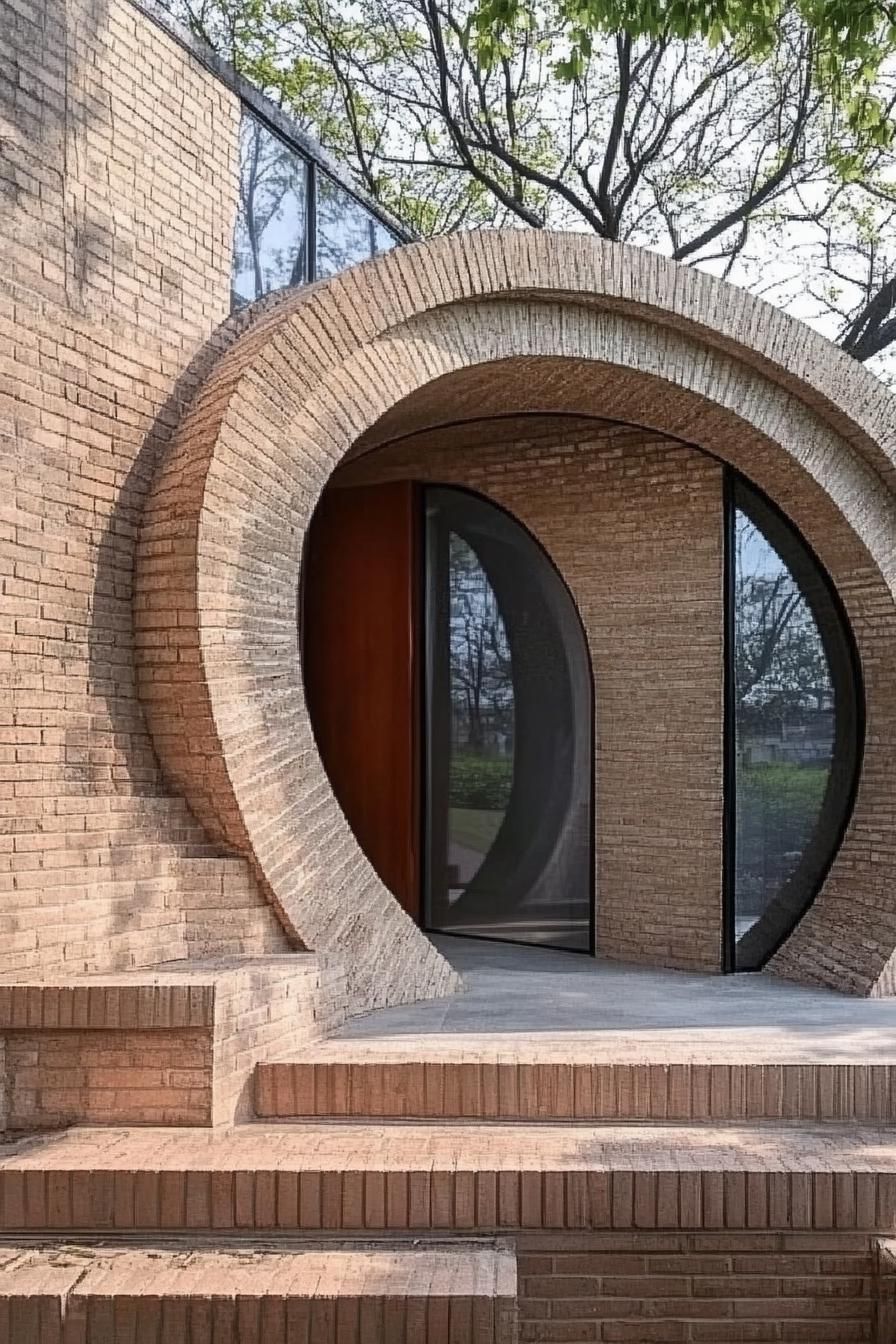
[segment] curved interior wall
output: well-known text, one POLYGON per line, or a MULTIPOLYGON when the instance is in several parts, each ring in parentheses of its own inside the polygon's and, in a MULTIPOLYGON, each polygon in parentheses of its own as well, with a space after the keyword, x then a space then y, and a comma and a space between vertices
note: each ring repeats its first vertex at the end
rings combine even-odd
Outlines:
MULTIPOLYGON (((470 412, 565 410, 620 421, 637 416, 645 426, 694 444, 735 465, 775 498, 760 468, 767 453, 795 490, 792 517, 811 542, 826 509, 847 533, 855 562, 843 576, 818 548, 847 603, 878 602, 875 638, 890 640, 894 535, 891 402, 873 379, 808 330, 740 292, 647 255, 569 235, 480 234, 404 249, 307 293, 287 297, 226 354, 182 425, 147 512, 139 577, 141 610, 158 641, 141 647, 144 697, 164 767, 197 809, 237 850, 250 854, 286 928, 314 947, 340 946, 348 955, 358 994, 382 1000, 430 991, 443 971, 369 870, 335 804, 311 738, 297 667, 295 599, 305 525, 330 472, 360 438, 366 446, 470 412), (165 552, 165 603, 159 603, 157 553, 165 552), (178 654, 159 635, 176 628, 178 654)), ((867 993, 886 990, 896 934, 892 892, 893 753, 887 747, 866 770, 849 832, 820 897, 773 963, 785 973, 867 993)), ((872 712, 869 676, 869 743, 893 739, 888 693, 872 712)))

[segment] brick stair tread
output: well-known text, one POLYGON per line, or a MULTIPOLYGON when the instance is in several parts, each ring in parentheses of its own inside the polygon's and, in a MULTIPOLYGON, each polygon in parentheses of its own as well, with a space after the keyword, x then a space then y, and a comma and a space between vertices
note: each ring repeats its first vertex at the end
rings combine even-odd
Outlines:
POLYGON ((500 1123, 334 1123, 239 1124, 231 1130, 86 1127, 19 1140, 0 1148, 0 1226, 7 1233, 66 1231, 235 1230, 258 1233, 420 1231, 506 1234, 509 1228, 772 1230, 814 1231, 896 1226, 896 1131, 852 1126, 687 1126, 500 1123))
POLYGON ((298 1298, 385 1297, 516 1297, 515 1255, 509 1246, 485 1241, 427 1244, 357 1242, 311 1246, 256 1241, 218 1245, 191 1240, 191 1245, 115 1246, 84 1243, 35 1246, 0 1243, 0 1297, 56 1293, 96 1296, 221 1298, 272 1296, 298 1298))
POLYGON ((320 1247, 263 1243, 199 1244, 194 1237, 188 1246, 58 1244, 44 1247, 0 1244, 0 1338, 13 1344, 99 1344, 186 1340, 199 1344, 238 1339, 244 1344, 438 1344, 510 1344, 517 1338, 516 1259, 508 1244, 467 1240, 450 1244, 374 1243, 333 1244, 320 1247))
POLYGON ((803 1127, 617 1126, 531 1124, 344 1124, 241 1125, 230 1131, 80 1128, 0 1148, 0 1225, 7 1234, 34 1231, 212 1230, 342 1232, 453 1230, 494 1234, 513 1228, 662 1228, 823 1230, 896 1224, 896 1132, 829 1125, 824 1132, 803 1127))
POLYGON ((896 1121, 896 1062, 857 1060, 791 1059, 770 1053, 755 1060, 729 1041, 724 1049, 709 1049, 691 1036, 679 1058, 666 1042, 653 1059, 638 1056, 639 1047, 619 1042, 620 1058, 606 1058, 607 1042, 601 1042, 592 1058, 578 1058, 568 1050, 564 1059, 532 1040, 514 1049, 436 1052, 409 1059, 389 1050, 356 1051, 351 1040, 308 1046, 292 1059, 266 1060, 255 1066, 255 1109, 259 1118, 341 1117, 447 1119, 629 1121, 701 1123, 804 1120, 809 1122, 878 1124, 896 1121))
POLYGON ((0 1146, 0 1182, 11 1173, 75 1171, 177 1173, 200 1172, 386 1172, 435 1171, 644 1172, 867 1173, 896 1176, 896 1128, 830 1124, 817 1126, 757 1124, 682 1125, 533 1122, 341 1122, 251 1123, 216 1132, 198 1128, 112 1127, 77 1126, 57 1134, 21 1138, 0 1146))
POLYGON ((13 972, 0 977, 0 1030, 116 1028, 161 1028, 206 1026, 212 1023, 214 992, 246 977, 263 986, 267 976, 316 976, 319 961, 314 953, 288 952, 284 953, 234 955, 165 963, 131 970, 67 975, 56 973, 32 977, 13 972))

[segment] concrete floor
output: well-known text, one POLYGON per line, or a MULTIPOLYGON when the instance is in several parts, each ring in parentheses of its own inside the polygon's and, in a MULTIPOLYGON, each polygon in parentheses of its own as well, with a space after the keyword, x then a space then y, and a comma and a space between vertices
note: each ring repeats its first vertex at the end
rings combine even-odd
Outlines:
POLYGON ((424 1053, 462 1058, 503 1056, 597 1060, 720 1061, 896 1063, 896 1000, 861 999, 796 985, 762 974, 710 976, 645 968, 562 952, 468 939, 438 937, 434 941, 464 977, 466 992, 455 997, 384 1010, 354 1020, 320 1048, 325 1054, 397 1058, 424 1053))

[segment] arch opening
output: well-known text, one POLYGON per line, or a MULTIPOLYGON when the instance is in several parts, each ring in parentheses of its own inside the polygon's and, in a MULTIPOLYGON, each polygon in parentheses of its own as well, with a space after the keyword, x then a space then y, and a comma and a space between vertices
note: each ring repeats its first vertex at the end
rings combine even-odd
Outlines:
POLYGON ((287 928, 309 947, 345 949, 352 993, 367 1006, 443 990, 455 982, 431 947, 408 928, 336 808, 309 731, 295 636, 296 577, 307 520, 333 468, 349 454, 411 432, 406 402, 413 397, 420 425, 433 424, 427 401, 448 421, 518 406, 626 421, 635 407, 649 429, 704 448, 740 469, 780 503, 819 552, 854 619, 869 688, 869 743, 855 815, 821 897, 770 963, 778 973, 864 993, 892 992, 894 949, 889 904, 894 865, 872 842, 893 797, 896 718, 880 669, 892 664, 894 568, 894 440, 885 403, 872 381, 811 333, 725 285, 635 252, 580 239, 496 234, 450 239, 400 252, 265 310, 222 361, 183 423, 152 497, 143 530, 138 607, 142 690, 163 766, 213 832, 251 858, 287 928))
MULTIPOLYGON (((639 550, 619 550, 617 572, 595 576, 589 553, 595 516, 584 503, 578 538, 562 554, 575 573, 573 595, 547 543, 558 520, 542 507, 534 542, 528 529, 526 490, 502 497, 505 476, 524 469, 519 442, 537 425, 540 450, 554 464, 570 441, 584 460, 591 454, 618 462, 619 485, 636 467, 645 441, 716 472, 711 516, 692 517, 688 525, 720 536, 717 606, 680 601, 673 620, 692 625, 684 637, 712 658, 712 621, 720 647, 717 686, 732 689, 719 718, 720 760, 705 750, 703 775, 694 770, 686 783, 710 799, 717 770, 731 756, 715 833, 694 838, 719 850, 717 949, 699 963, 708 969, 755 970, 764 966, 812 903, 837 853, 856 796, 863 716, 858 652, 832 582, 795 527, 742 476, 706 450, 632 425, 567 414, 511 413, 452 423, 427 388, 429 428, 415 414, 416 396, 399 409, 413 428, 379 445, 361 442, 332 478, 347 493, 401 482, 416 492, 426 524, 421 533, 422 704, 421 838, 414 916, 434 930, 585 949, 605 951, 618 956, 617 934, 600 932, 601 870, 613 866, 598 852, 586 859, 583 780, 602 793, 606 759, 616 751, 612 724, 602 723, 602 751, 591 745, 589 638, 599 667, 614 659, 593 602, 582 626, 576 604, 599 579, 604 607, 624 604, 639 550), (529 678, 533 708, 544 669, 552 692, 529 719, 536 731, 520 732, 518 683, 529 678), (781 602, 769 612, 769 630, 747 629, 764 580, 781 602), (531 629, 512 655, 514 601, 524 589, 531 629), (527 564, 527 547, 542 559, 545 584, 555 584, 566 603, 539 604, 540 567, 527 564), (558 844, 573 794, 579 801, 575 843, 558 844), (744 659, 768 655, 769 668, 745 686, 744 659), (487 462, 469 475, 465 446, 487 462), (489 619, 472 620, 470 591, 489 619), (567 694, 577 667, 585 670, 575 695, 567 694), (745 558, 758 561, 758 574, 744 573, 745 558), (733 632, 726 629, 725 602, 734 618, 733 632), (419 477, 431 448, 436 459, 419 477), (772 718, 782 741, 771 743, 772 718), (439 455, 439 440, 454 447, 439 455)), ((680 673, 689 655, 682 640, 664 669, 651 666, 655 632, 644 628, 641 648, 624 652, 633 683, 651 676, 678 680, 681 699, 689 697, 680 673)), ((642 932, 637 957, 661 964, 675 956, 662 948, 670 920, 660 913, 642 932)), ((625 843, 632 854, 631 886, 655 880, 658 906, 668 898, 656 865, 639 870, 639 838, 628 815, 625 843)), ((634 690, 634 698, 655 732, 670 707, 667 699, 634 690)), ((649 808, 643 773, 658 768, 642 755, 623 782, 649 808)), ((672 476, 639 502, 655 509, 669 493, 668 513, 684 482, 672 476)), ((618 829, 592 826, 587 844, 621 849, 618 829)), ((322 743, 323 761, 356 834, 362 835, 322 743)), ((687 871, 694 855, 676 852, 673 841, 663 861, 687 871)), ((710 930, 715 912, 694 911, 710 930)), ((670 757, 680 748, 668 740, 661 750, 670 757)))

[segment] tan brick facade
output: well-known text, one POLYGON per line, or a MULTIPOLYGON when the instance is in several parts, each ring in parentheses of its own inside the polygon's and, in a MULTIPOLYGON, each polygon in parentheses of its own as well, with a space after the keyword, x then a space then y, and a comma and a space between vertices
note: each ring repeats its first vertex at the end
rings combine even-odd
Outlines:
POLYGON ((697 1040, 690 1025, 639 1046, 627 1029, 486 1036, 433 1049, 397 1032, 379 1052, 353 1037, 323 1041, 351 1012, 454 991, 458 976, 377 880, 337 806, 314 744, 302 688, 295 621, 305 528, 321 491, 342 463, 344 482, 407 474, 482 490, 531 528, 559 567, 583 615, 595 671, 598 941, 615 956, 711 970, 719 965, 721 847, 721 463, 729 462, 777 501, 817 551, 837 586, 856 635, 867 694, 867 745, 856 810, 823 891, 771 966, 783 976, 877 997, 896 993, 896 419, 892 394, 817 336, 745 294, 658 258, 574 236, 472 233, 400 250, 367 266, 229 318, 240 96, 128 0, 0 1, 4 39, 0 162, 0 1128, 0 1342, 157 1338, 294 1340, 289 1321, 329 1344, 480 1340, 485 1344, 824 1344, 828 1340, 893 1344, 896 1052, 872 1015, 859 1020, 826 1005, 827 1043, 815 1048, 810 1015, 697 1040))
POLYGON ((823 894, 774 963, 784 974, 870 994, 892 991, 896 706, 891 710, 894 435, 890 394, 802 326, 705 276, 576 236, 466 235, 400 251, 325 284, 228 321, 239 97, 125 0, 95 6, 9 7, 11 46, 24 73, 7 102, 4 216, 3 506, 5 710, 0 747, 5 972, 104 972, 199 956, 273 952, 301 946, 343 955, 357 1007, 451 990, 457 980, 377 881, 336 808, 307 725, 296 654, 295 599, 305 523, 330 472, 347 453, 452 420, 513 412, 571 413, 649 425, 645 438, 613 453, 564 450, 541 465, 552 483, 538 497, 501 445, 490 454, 495 481, 468 471, 542 536, 587 614, 598 677, 601 935, 615 954, 710 967, 718 946, 718 535, 700 528, 699 577, 674 565, 718 488, 718 469, 693 449, 660 447, 668 434, 734 463, 782 502, 831 569, 857 630, 869 694, 869 746, 856 815, 823 894), (626 666, 645 668, 631 635, 633 610, 675 642, 661 715, 704 761, 699 779, 682 764, 641 793, 654 745, 642 732, 644 705, 625 691, 626 666), (577 546, 569 498, 591 481, 596 522, 613 514, 587 550, 577 546), (707 623, 687 641, 659 615, 677 593, 704 611, 707 623), (625 553, 632 586, 600 587, 625 553), (670 806, 672 788, 685 789, 688 807, 670 806), (689 849, 690 871, 667 860, 689 849), (651 544, 636 535, 649 516, 651 544))
POLYGON ((244 862, 215 850, 179 798, 167 796, 136 694, 132 629, 133 554, 143 503, 159 451, 201 366, 203 347, 228 313, 230 252, 237 177, 238 99, 136 9, 115 3, 4 6, 4 46, 21 73, 4 102, 0 244, 4 262, 0 316, 3 497, 0 512, 3 713, 0 725, 0 884, 5 972, 85 971, 124 968, 195 955, 283 949, 289 945, 244 862))
POLYGON ((591 1340, 619 1344, 797 1344, 871 1340, 873 1323, 873 1260, 867 1236, 843 1235, 829 1237, 746 1232, 735 1235, 715 1234, 679 1235, 664 1233, 523 1240, 520 1247, 521 1344, 591 1344, 591 1340))
MULTIPOLYGON (((848 602, 876 604, 874 643, 888 644, 892 601, 886 577, 895 508, 878 475, 889 459, 855 425, 851 445, 837 432, 844 419, 805 378, 800 399, 790 393, 795 374, 761 374, 766 342, 801 368, 810 346, 828 362, 831 382, 844 375, 843 360, 806 330, 762 309, 764 327, 745 296, 733 293, 723 314, 713 284, 658 271, 656 262, 579 239, 475 235, 401 251, 273 308, 224 359, 184 423, 146 515, 140 572, 140 622, 153 638, 141 651, 146 700, 162 759, 209 824, 255 858, 286 923, 313 945, 331 937, 358 950, 388 936, 382 897, 333 804, 314 752, 295 663, 292 605, 302 536, 297 510, 306 516, 334 463, 357 443, 357 452, 432 426, 520 409, 638 419, 734 464, 765 488, 787 479, 791 515, 822 554, 848 602), (300 818, 310 807, 320 822, 313 874, 337 896, 334 923, 312 896, 308 850, 297 841, 300 818), (199 608, 196 644, 175 667, 158 642, 166 625, 182 644, 199 608), (563 304, 562 292, 586 272, 605 308, 563 304), (337 893, 349 872, 367 894, 345 918, 337 893), (755 334, 736 361, 719 347, 733 342, 724 329, 747 331, 755 317, 755 334), (677 316, 666 327, 643 320, 643 314, 663 303, 677 316), (630 315, 618 312, 617 293, 640 288, 630 315), (722 330, 709 347, 700 336, 712 314, 722 330), (519 290, 516 299, 488 298, 497 289, 519 290)), ((866 806, 889 819, 893 755, 870 735, 868 783, 824 893, 775 963, 788 974, 866 993, 887 992, 894 929, 891 902, 882 889, 893 864, 888 840, 872 842, 866 806)), ((850 369, 867 391, 856 418, 887 410, 886 395, 857 368, 850 369)), ((381 976, 349 955, 361 996, 389 994, 381 976)), ((405 926, 394 909, 387 919, 402 947, 396 979, 407 992, 405 926)), ((887 699, 879 696, 875 721, 886 733, 887 699)))

